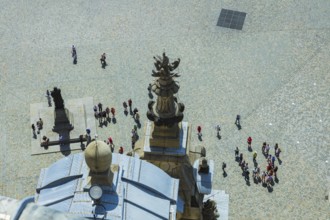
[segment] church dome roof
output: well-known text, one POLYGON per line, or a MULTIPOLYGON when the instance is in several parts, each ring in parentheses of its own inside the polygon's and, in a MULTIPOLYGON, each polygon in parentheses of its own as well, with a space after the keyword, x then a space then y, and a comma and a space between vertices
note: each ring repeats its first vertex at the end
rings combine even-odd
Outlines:
POLYGON ((103 172, 107 171, 110 167, 112 160, 112 154, 110 148, 107 144, 102 141, 92 141, 87 147, 85 150, 84 154, 85 156, 85 160, 88 166, 92 172, 103 172))

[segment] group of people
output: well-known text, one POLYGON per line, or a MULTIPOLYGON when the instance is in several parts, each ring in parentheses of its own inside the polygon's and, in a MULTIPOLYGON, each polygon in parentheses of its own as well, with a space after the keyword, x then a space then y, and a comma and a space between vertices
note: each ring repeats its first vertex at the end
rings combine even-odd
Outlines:
MULTIPOLYGON (((281 150, 277 143, 275 144, 274 148, 274 152, 275 156, 271 155, 270 153, 270 149, 269 145, 265 141, 262 146, 262 152, 265 157, 267 161, 267 165, 265 171, 261 171, 260 166, 258 166, 257 159, 257 153, 255 150, 252 155, 254 164, 254 167, 252 175, 253 178, 256 183, 261 182, 267 186, 267 187, 271 187, 272 186, 274 182, 274 178, 277 179, 277 175, 278 167, 275 163, 276 159, 281 162, 280 157, 281 150)), ((239 153, 239 151, 238 147, 236 147, 235 152, 235 158, 242 170, 246 181, 248 182, 249 180, 249 176, 250 172, 248 163, 244 160, 243 153, 239 153)), ((248 145, 248 149, 251 149, 252 138, 248 137, 247 141, 248 145)))
POLYGON ((40 117, 39 119, 36 123, 36 127, 34 123, 31 125, 31 128, 33 133, 33 137, 36 138, 38 133, 39 134, 40 134, 40 130, 44 129, 43 128, 43 121, 40 117), (37 127, 37 131, 36 133, 36 129, 37 127))
MULTIPOLYGON (((134 149, 136 141, 137 141, 139 137, 137 133, 138 125, 140 125, 140 117, 138 108, 134 108, 134 110, 132 105, 133 103, 131 99, 128 99, 127 103, 125 100, 123 103, 124 113, 127 117, 129 111, 136 123, 133 128, 132 130, 131 139, 132 149, 134 149)), ((111 112, 112 118, 113 121, 115 118, 115 112, 116 112, 114 107, 103 109, 103 103, 99 103, 93 107, 94 113, 95 118, 99 120, 100 126, 102 126, 103 122, 107 120, 111 120, 110 114, 111 112)), ((111 137, 109 137, 108 140, 103 141, 108 144, 112 151, 113 153, 115 145, 114 147, 114 145, 111 137)), ((124 149, 121 145, 118 152, 123 154, 124 149)), ((89 135, 90 137, 90 131, 86 133, 87 137, 89 135)))
POLYGON ((94 113, 94 117, 99 120, 99 123, 101 127, 105 121, 111 121, 110 113, 111 113, 113 122, 115 119, 115 115, 116 111, 114 107, 107 107, 104 109, 103 110, 103 105, 102 103, 98 103, 98 105, 95 105, 93 108, 94 113))
MULTIPOLYGON (((73 64, 77 64, 77 51, 75 46, 73 44, 72 46, 71 53, 73 60, 73 64)), ((106 55, 104 52, 102 55, 101 53, 101 57, 100 59, 102 68, 105 68, 107 66, 106 59, 106 55)))

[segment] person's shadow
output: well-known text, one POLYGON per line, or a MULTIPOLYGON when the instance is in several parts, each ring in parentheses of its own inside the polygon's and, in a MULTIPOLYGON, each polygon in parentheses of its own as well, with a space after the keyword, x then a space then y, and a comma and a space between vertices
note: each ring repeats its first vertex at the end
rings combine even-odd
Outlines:
POLYGON ((125 117, 126 116, 128 115, 128 111, 126 110, 124 110, 125 117))
POLYGON ((220 141, 221 137, 220 133, 217 133, 217 137, 220 141))
POLYGON ((104 61, 103 63, 102 61, 102 68, 105 69, 105 68, 108 64, 104 61))
POLYGON ((153 99, 153 94, 149 91, 148 95, 150 99, 153 99))
POLYGON ((117 120, 114 116, 112 119, 113 124, 116 124, 117 122, 117 120))
POLYGON ((225 179, 228 175, 226 171, 224 169, 223 171, 223 176, 225 179))
POLYGON ((202 138, 202 134, 198 134, 198 137, 199 141, 203 141, 202 138))

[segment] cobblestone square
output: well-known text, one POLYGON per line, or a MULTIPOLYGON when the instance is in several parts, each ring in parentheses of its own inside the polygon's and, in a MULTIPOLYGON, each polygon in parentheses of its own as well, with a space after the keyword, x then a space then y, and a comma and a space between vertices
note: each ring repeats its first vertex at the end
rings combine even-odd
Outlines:
MULTIPOLYGON (((28 196, 34 195, 40 169, 48 166, 64 156, 60 153, 55 153, 31 156, 31 138, 30 105, 43 102, 47 105, 46 90, 56 86, 61 89, 64 101, 92 97, 95 105, 100 102, 116 109, 116 122, 99 128, 97 120, 92 134, 97 133, 99 138, 104 140, 111 136, 118 152, 118 147, 122 145, 127 153, 131 146, 130 132, 135 123, 132 116, 123 114, 122 103, 132 98, 134 107, 139 109, 142 125, 147 121, 146 112, 149 99, 147 87, 152 80, 153 56, 160 55, 165 51, 171 60, 180 58, 181 62, 178 68, 180 86, 178 100, 185 104, 184 118, 192 127, 191 146, 201 145, 206 147, 207 157, 215 161, 215 188, 223 190, 229 194, 229 219, 330 219, 330 202, 325 199, 330 189, 330 63, 330 1, 262 0, 240 1, 227 0, 201 1, 196 0, 184 1, 139 0, 53 1, 16 1, 2 0, 0 10, 0 98, 1 102, 0 127, 0 195, 21 199, 28 196), (282 162, 278 171, 278 181, 271 191, 251 180, 248 186, 234 157, 234 150, 238 146, 252 169, 252 152, 248 152, 246 140, 250 135, 253 139, 251 148, 258 153, 257 161, 263 171, 267 167, 261 152, 262 143, 266 141, 272 148, 277 142, 282 150, 282 162), (221 8, 246 13, 243 30, 236 30, 217 26, 221 8), (77 48, 77 64, 73 66, 71 53, 72 44, 77 48), (237 114, 241 115, 242 130, 238 130, 234 123, 237 114), (100 59, 102 53, 106 53, 108 66, 101 68, 100 59), (203 140, 199 142, 196 128, 199 124, 202 128, 203 140), (216 138, 216 124, 221 124, 221 139, 216 138), (223 177, 221 167, 223 161, 227 164, 227 176, 223 177)), ((143 127, 137 131, 142 136, 143 127)))

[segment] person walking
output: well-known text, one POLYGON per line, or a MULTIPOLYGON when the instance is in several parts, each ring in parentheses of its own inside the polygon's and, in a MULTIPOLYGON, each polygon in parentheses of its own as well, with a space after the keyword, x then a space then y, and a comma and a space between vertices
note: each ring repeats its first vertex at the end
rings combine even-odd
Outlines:
POLYGON ((46 96, 48 103, 48 107, 51 107, 52 106, 50 93, 48 89, 46 92, 46 96))
POLYGON ((118 151, 119 154, 123 154, 124 150, 122 146, 121 145, 118 151))
POLYGON ((136 136, 134 135, 132 135, 131 140, 131 146, 134 151, 135 146, 136 138, 136 136))
POLYGON ((268 143, 265 148, 265 153, 266 157, 268 157, 270 148, 268 143))
POLYGON ((132 106, 132 100, 130 99, 128 101, 128 105, 131 112, 132 106))
POLYGON ((240 148, 236 147, 235 152, 235 156, 236 162, 239 158, 239 149, 240 148))
POLYGON ((236 118, 235 124, 238 125, 240 125, 240 115, 237 115, 236 118))
POLYGON ((107 106, 105 110, 107 118, 109 118, 110 110, 109 106, 108 108, 107 106))
POLYGON ((108 138, 108 143, 111 145, 113 145, 113 141, 111 137, 108 138))
POLYGON ((226 163, 224 161, 222 164, 222 169, 223 173, 226 173, 225 169, 226 167, 226 163))
POLYGON ((73 64, 77 64, 77 54, 76 49, 74 45, 72 45, 72 49, 71 52, 73 60, 73 64))
POLYGON ((43 121, 40 117, 38 122, 37 120, 36 126, 37 124, 38 133, 37 131, 38 135, 40 133, 40 129, 41 131, 43 127, 43 121))
POLYGON ((101 62, 102 68, 105 68, 106 64, 107 66, 106 59, 106 55, 104 52, 101 56, 100 60, 101 62))
POLYGON ((112 117, 115 118, 115 108, 112 107, 110 111, 111 111, 112 117))
POLYGON ((241 163, 243 160, 243 154, 241 153, 239 157, 239 162, 241 163))
POLYGON ((98 106, 99 112, 102 112, 102 103, 98 103, 98 106))
POLYGON ((123 105, 124 109, 124 113, 127 114, 128 113, 127 108, 128 106, 126 102, 124 100, 123 105))
POLYGON ((133 112, 133 116, 135 119, 135 116, 138 111, 138 109, 136 108, 134 108, 133 112))
POLYGON ((197 126, 198 137, 201 138, 202 135, 201 130, 202 130, 201 126, 197 126))
POLYGON ((255 150, 253 153, 253 160, 255 163, 257 156, 257 152, 255 150))
POLYGON ((216 126, 217 136, 219 138, 221 138, 220 134, 221 128, 219 124, 216 126))
POLYGON ((272 167, 276 166, 275 165, 275 159, 276 161, 275 156, 272 156, 271 159, 272 167))
POLYGON ((34 124, 31 125, 31 126, 33 134, 33 137, 36 137, 36 132, 35 131, 36 129, 34 124))
POLYGON ((273 170, 275 178, 276 176, 277 178, 277 174, 278 168, 276 165, 273 170))
POLYGON ((263 142, 262 148, 262 152, 265 156, 265 151, 267 143, 265 142, 263 142))
POLYGON ((140 116, 138 112, 135 114, 135 121, 136 123, 140 123, 139 118, 140 120, 140 116))
POLYGON ((248 148, 249 149, 251 149, 252 139, 250 136, 247 138, 248 148))
POLYGON ((275 155, 279 160, 280 158, 280 156, 281 150, 276 142, 275 147, 275 155))
POLYGON ((262 183, 265 183, 266 177, 266 173, 264 170, 262 173, 261 179, 262 183))

